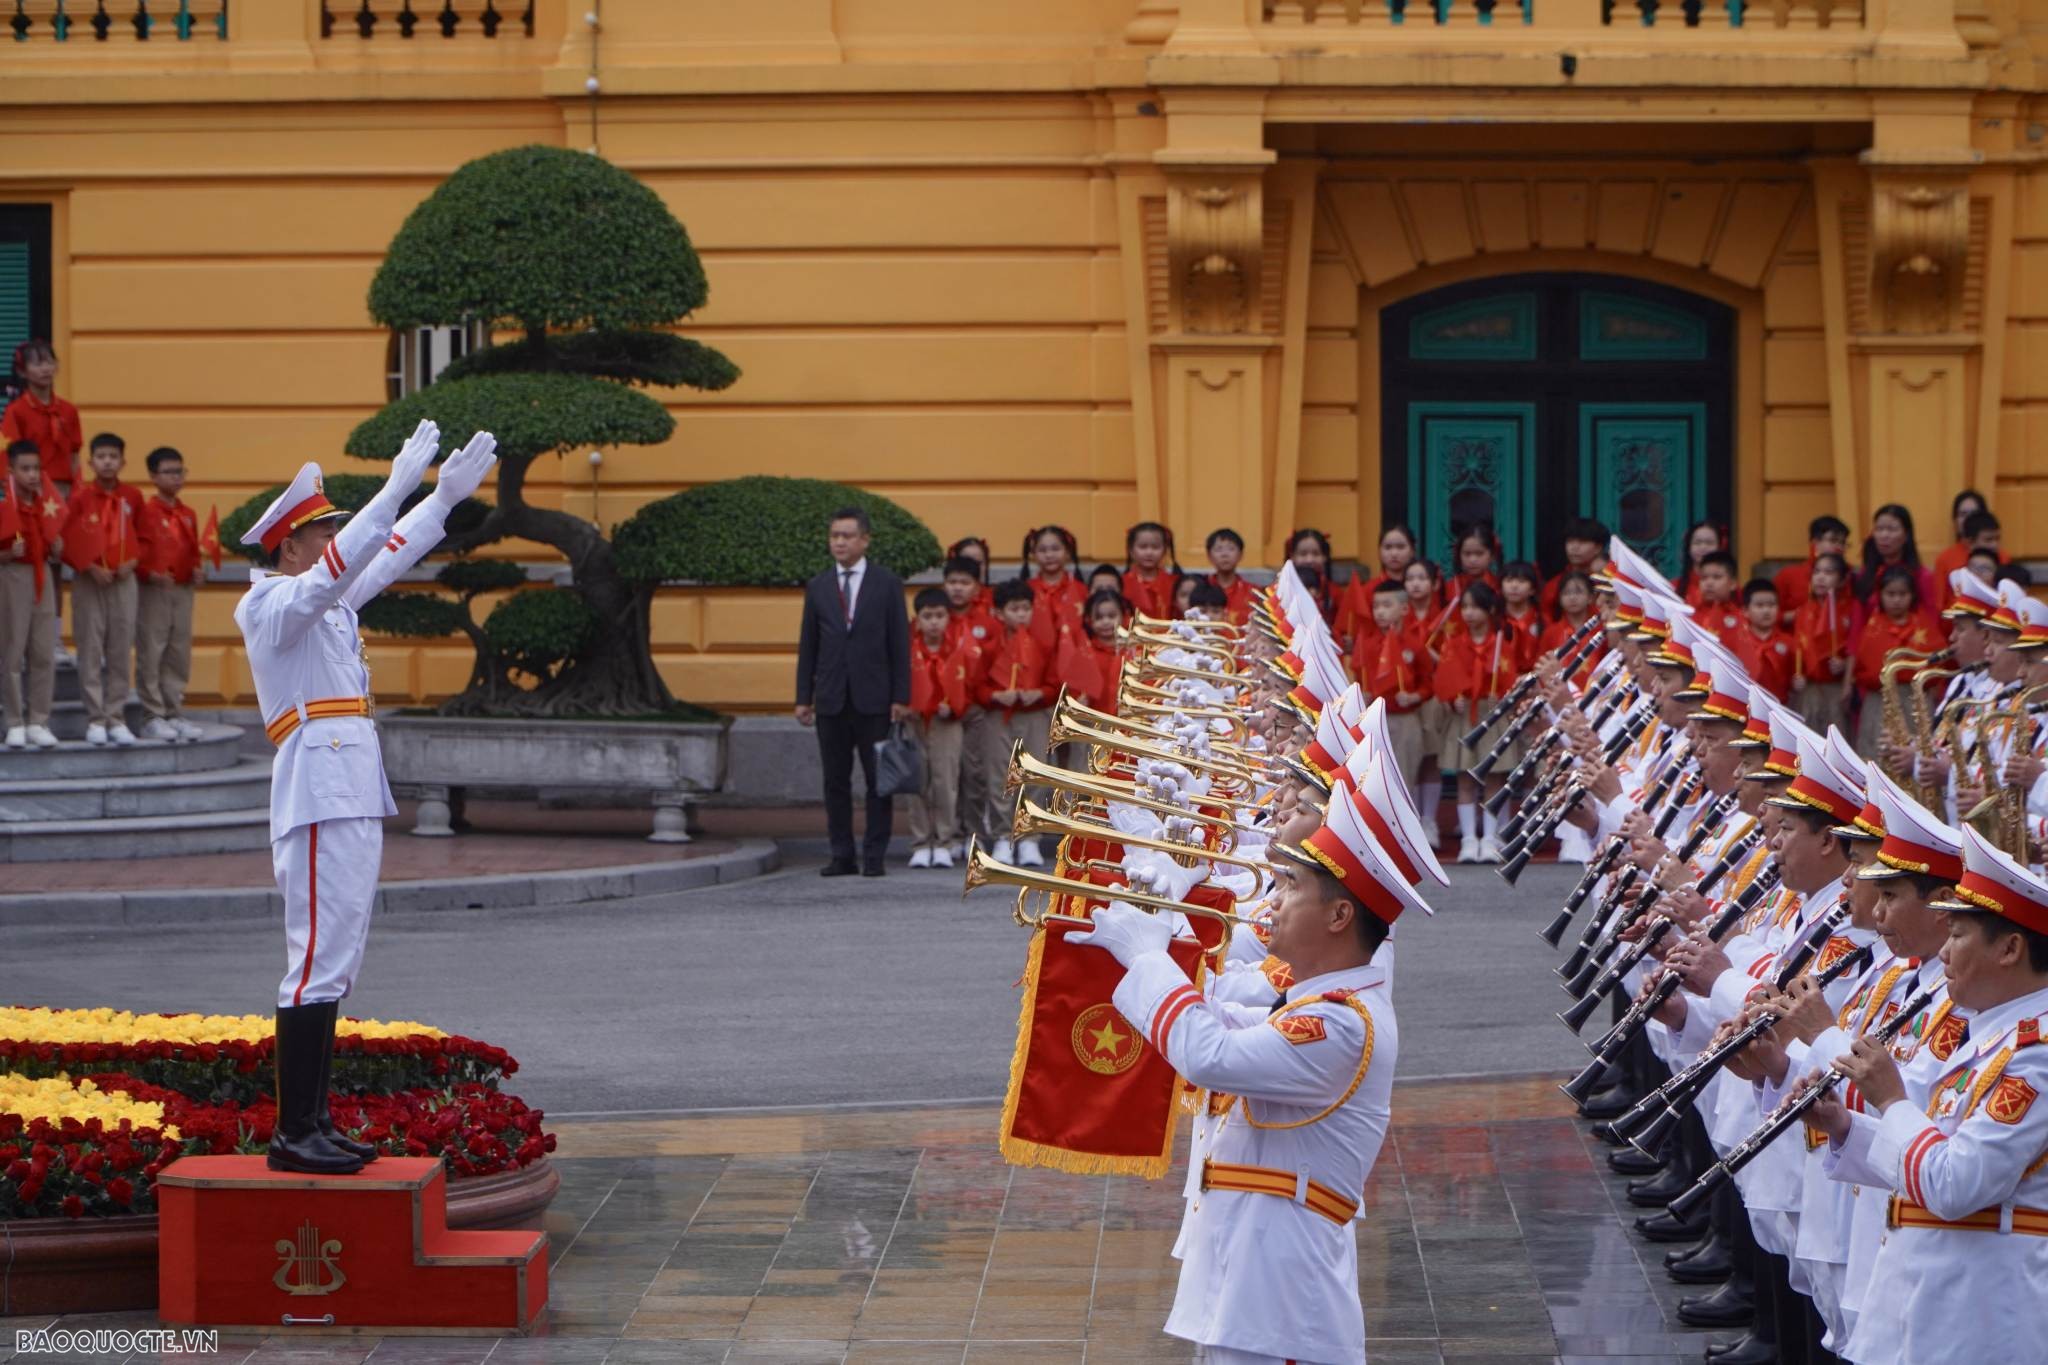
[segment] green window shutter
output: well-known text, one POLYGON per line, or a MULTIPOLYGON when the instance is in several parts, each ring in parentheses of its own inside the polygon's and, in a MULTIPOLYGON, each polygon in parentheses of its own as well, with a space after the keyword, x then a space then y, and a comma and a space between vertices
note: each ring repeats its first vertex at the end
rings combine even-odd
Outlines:
POLYGON ((28 243, 0 241, 0 369, 9 365, 15 348, 31 336, 31 293, 30 256, 28 243))

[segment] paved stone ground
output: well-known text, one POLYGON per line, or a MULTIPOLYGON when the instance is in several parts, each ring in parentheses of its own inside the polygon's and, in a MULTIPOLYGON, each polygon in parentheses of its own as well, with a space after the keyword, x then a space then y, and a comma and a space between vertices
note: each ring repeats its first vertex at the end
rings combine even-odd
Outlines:
MULTIPOLYGON (((361 1017, 416 1019, 502 1045, 524 1064, 514 1086, 527 1101, 559 1113, 982 1099, 999 1097, 1014 1037, 1018 980, 1028 942, 996 887, 962 900, 958 872, 895 870, 885 879, 818 879, 815 864, 797 864, 750 882, 587 908, 388 915, 373 927, 363 973, 346 1011, 361 1017)), ((1573 880, 1570 868, 1533 866, 1512 893, 1486 868, 1452 868, 1453 884, 1431 897, 1438 914, 1403 923, 1396 940, 1403 1078, 1576 1070, 1585 1054, 1550 1016, 1568 1002, 1548 969, 1556 956, 1535 936, 1573 880)), ((0 999, 8 1003, 243 1013, 269 1010, 285 966, 281 931, 269 924, 233 923, 176 926, 11 928, 0 964, 0 999)))
MULTIPOLYGON (((1189 1348, 1158 1333, 1172 1298, 1180 1176, 1152 1183, 1009 1169, 994 1150, 994 1105, 1010 1047, 1024 938, 994 890, 961 903, 952 873, 822 881, 805 864, 754 883, 577 910, 392 916, 377 927, 355 1012, 437 1021, 504 1045, 525 1061, 514 1088, 551 1112, 564 1188, 548 1217, 553 1275, 549 1322, 531 1339, 225 1339, 220 1360, 259 1362, 779 1362, 1188 1361, 1189 1348)), ((1535 932, 1571 880, 1569 869, 1534 868, 1511 893, 1486 869, 1457 869, 1433 919, 1402 927, 1397 978, 1404 1047, 1393 1135, 1369 1188, 1361 1231, 1361 1286, 1374 1362, 1696 1361, 1702 1338, 1673 1325, 1674 1289, 1628 1232, 1618 1183, 1553 1086, 1585 1054, 1549 1016, 1564 1003, 1535 932)), ((282 957, 270 926, 98 930, 16 930, 0 963, 0 1000, 145 1008, 261 1009, 282 957)), ((35 1322, 0 1320, 0 1360, 35 1322)), ((62 1325, 154 1325, 148 1314, 62 1325)))

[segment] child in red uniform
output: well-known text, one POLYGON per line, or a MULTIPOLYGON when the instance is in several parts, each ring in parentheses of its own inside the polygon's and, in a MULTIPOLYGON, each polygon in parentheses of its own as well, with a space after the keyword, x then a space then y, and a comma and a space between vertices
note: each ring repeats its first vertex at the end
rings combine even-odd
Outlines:
POLYGON ((157 495, 146 500, 137 526, 141 549, 137 614, 136 687, 147 716, 142 738, 167 741, 192 740, 201 736, 199 727, 183 717, 182 704, 191 669, 193 608, 200 561, 198 522, 194 511, 178 500, 186 474, 183 456, 168 445, 151 451, 145 463, 157 495))
POLYGON ((8 445, 4 501, 0 506, 0 703, 6 710, 5 744, 10 748, 54 748, 59 741, 47 726, 54 694, 55 603, 59 579, 51 557, 62 528, 61 503, 57 515, 48 512, 40 476, 40 456, 34 441, 17 440, 8 445), (26 694, 22 687, 24 670, 27 676, 26 694))
POLYGON ((39 452, 43 490, 61 500, 68 500, 78 477, 74 461, 84 442, 77 408, 53 392, 59 364, 50 343, 39 338, 24 343, 17 351, 16 363, 28 386, 0 414, 0 440, 10 444, 21 440, 35 441, 39 452))
POLYGON ((1565 580, 1575 572, 1590 578, 1605 569, 1609 532, 1603 523, 1589 518, 1574 518, 1566 522, 1563 534, 1566 568, 1545 585, 1539 604, 1547 617, 1556 619, 1560 612, 1559 597, 1565 580))
MULTIPOLYGON (((1569 569, 1551 581, 1556 590, 1557 619, 1548 626, 1539 640, 1534 658, 1540 659, 1554 655, 1593 613, 1595 589, 1590 574, 1569 569)), ((1582 686, 1589 678, 1605 648, 1604 641, 1586 654, 1585 661, 1569 680, 1582 686)))
POLYGON ((1875 595, 1877 610, 1862 623, 1859 636, 1853 646, 1854 678, 1862 708, 1858 723, 1858 751, 1866 757, 1875 757, 1881 744, 1882 701, 1878 694, 1884 657, 1890 650, 1901 648, 1927 653, 1938 651, 1947 641, 1942 631, 1923 614, 1919 590, 1919 575, 1925 571, 1913 566, 1896 564, 1881 570, 1875 595))
POLYGON ((143 507, 140 491, 119 481, 126 445, 117 434, 100 433, 89 443, 93 479, 76 487, 66 513, 63 560, 75 571, 73 636, 77 646, 80 685, 88 715, 87 741, 94 744, 134 744, 135 737, 125 724, 123 713, 130 686, 137 606, 136 568, 141 554, 137 524, 143 507))
MULTIPOLYGON (((1402 581, 1406 603, 1402 629, 1428 659, 1432 680, 1443 649, 1444 634, 1456 613, 1444 600, 1441 571, 1433 561, 1418 558, 1404 570, 1402 581)), ((1439 760, 1449 723, 1449 709, 1433 693, 1424 703, 1419 714, 1424 743, 1423 778, 1416 794, 1423 807, 1432 812, 1440 808, 1443 765, 1439 760)), ((1434 847, 1439 835, 1438 826, 1430 819, 1426 823, 1434 847)))
POLYGON ((1782 618, 1793 621, 1808 599, 1814 563, 1823 554, 1846 555, 1850 531, 1846 523, 1830 514, 1812 519, 1809 525, 1809 557, 1805 562, 1791 565, 1779 570, 1774 579, 1782 618))
POLYGON ((1707 555, 1727 550, 1727 539, 1725 533, 1717 524, 1707 521, 1699 521, 1688 528, 1683 541, 1683 570, 1674 585, 1688 605, 1699 606, 1701 601, 1699 579, 1699 566, 1707 555))
POLYGON ((1131 604, 1115 591, 1105 590, 1092 594, 1085 609, 1086 635, 1062 640, 1056 676, 1058 684, 1065 686, 1070 695, 1098 711, 1116 714, 1118 683, 1125 652, 1117 647, 1117 635, 1129 617, 1131 604))
MULTIPOLYGON (((947 560, 942 571, 942 584, 949 610, 945 650, 962 674, 967 702, 960 717, 963 728, 960 783, 956 804, 961 831, 987 840, 991 798, 987 763, 989 713, 974 700, 990 658, 1000 641, 1003 630, 986 598, 981 562, 967 554, 957 554, 947 560)), ((977 543, 964 540, 955 549, 977 543)))
POLYGON ((1537 599, 1540 575, 1535 565, 1525 561, 1514 561, 1501 571, 1500 583, 1503 606, 1501 620, 1503 627, 1516 633, 1525 659, 1532 662, 1547 622, 1537 606, 1537 599))
POLYGON ((1470 586, 1482 583, 1492 589, 1497 601, 1500 586, 1493 569, 1499 558, 1499 546, 1491 526, 1477 522, 1460 533, 1454 547, 1456 572, 1447 589, 1453 602, 1470 586))
POLYGON ((1440 768, 1435 750, 1425 751, 1422 711, 1434 694, 1433 663, 1415 628, 1407 623, 1407 596, 1401 582, 1383 577, 1373 592, 1374 648, 1357 673, 1369 696, 1385 701, 1387 726, 1399 771, 1411 782, 1427 784, 1435 789, 1419 810, 1426 830, 1436 829, 1436 800, 1440 799, 1440 768))
POLYGON ((1850 665, 1849 646, 1854 631, 1856 608, 1850 587, 1847 559, 1839 552, 1823 551, 1812 562, 1807 599, 1794 615, 1793 630, 1795 657, 1791 686, 1793 704, 1803 720, 1816 732, 1824 734, 1827 726, 1846 724, 1850 665))
POLYGON ((1135 524, 1128 529, 1126 537, 1127 565, 1121 577, 1121 592, 1135 613, 1157 620, 1175 619, 1173 593, 1178 571, 1174 558, 1172 533, 1163 524, 1148 521, 1135 524))
MULTIPOLYGON (((1087 586, 1072 568, 1077 555, 1077 544, 1071 532, 1054 524, 1029 531, 1023 541, 1023 556, 1034 608, 1028 623, 1046 659, 1050 658, 1063 632, 1080 629, 1080 614, 1087 597, 1087 586)), ((1002 593, 998 590, 996 608, 1001 613, 1002 593)))
POLYGON ((913 869, 954 866, 951 847, 957 836, 957 812, 964 733, 963 714, 967 699, 962 679, 955 674, 959 664, 947 644, 952 615, 945 588, 920 589, 913 600, 915 618, 911 644, 911 706, 924 748, 924 780, 921 792, 908 805, 913 849, 909 864, 913 869))
POLYGON ((1743 588, 1744 626, 1728 643, 1752 680, 1762 685, 1781 702, 1789 702, 1797 657, 1797 647, 1793 634, 1782 627, 1776 588, 1770 579, 1755 578, 1743 588))
POLYGON ((1291 533, 1285 544, 1285 556, 1304 577, 1304 585, 1308 586, 1326 622, 1334 622, 1336 605, 1335 596, 1330 586, 1331 548, 1328 537, 1322 532, 1313 528, 1300 528, 1291 533), (1305 574, 1312 569, 1316 576, 1312 585, 1305 574))
POLYGON ((1219 528, 1208 535, 1206 549, 1213 570, 1207 580, 1225 594, 1227 619, 1241 627, 1249 624, 1256 594, 1254 587, 1237 573, 1245 549, 1242 535, 1229 528, 1219 528))
POLYGON ((1519 758, 1519 741, 1502 755, 1483 787, 1467 773, 1491 749, 1507 722, 1504 716, 1472 748, 1461 745, 1462 733, 1488 714, 1521 674, 1525 662, 1515 633, 1499 626, 1500 598, 1494 588, 1482 582, 1473 582, 1465 589, 1458 606, 1459 627, 1451 631, 1433 677, 1436 695, 1450 713, 1441 754, 1443 768, 1457 771, 1461 863, 1501 861, 1495 815, 1486 811, 1482 836, 1480 825, 1482 795, 1496 791, 1519 758))
POLYGON ((956 542, 947 549, 947 560, 969 559, 977 566, 978 602, 992 620, 994 616, 993 587, 989 583, 990 550, 986 540, 979 537, 965 537, 956 542))
MULTIPOLYGON (((1000 794, 1013 743, 1021 742, 1027 752, 1043 758, 1048 745, 1050 696, 1044 678, 1050 656, 1041 644, 1033 621, 1043 602, 1054 603, 1045 610, 1063 610, 1057 597, 1041 597, 1035 584, 1013 579, 998 586, 996 596, 998 615, 1004 630, 977 695, 978 702, 991 713, 986 763, 993 791, 1000 794)), ((997 858, 1007 862, 1013 851, 1022 866, 1044 865, 1036 840, 1024 839, 1013 848, 1007 836, 1009 811, 1001 811, 992 824, 997 833, 994 851, 997 858)), ((1026 790, 1042 801, 1043 793, 1032 788, 1026 790)))
POLYGON ((1712 633, 1723 644, 1733 649, 1746 624, 1743 611, 1737 601, 1738 567, 1733 555, 1724 550, 1717 550, 1700 557, 1694 565, 1694 589, 1696 593, 1694 623, 1712 633))

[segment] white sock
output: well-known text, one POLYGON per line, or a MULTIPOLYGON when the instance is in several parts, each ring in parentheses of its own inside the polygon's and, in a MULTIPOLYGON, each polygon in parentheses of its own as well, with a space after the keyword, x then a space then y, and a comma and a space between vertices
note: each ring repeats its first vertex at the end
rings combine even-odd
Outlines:
POLYGON ((1482 806, 1483 826, 1484 834, 1487 839, 1497 839, 1498 820, 1496 815, 1493 811, 1482 806))
POLYGON ((1479 807, 1475 804, 1466 803, 1461 801, 1457 807, 1461 835, 1466 840, 1474 840, 1477 836, 1477 826, 1479 807))
POLYGON ((1425 826, 1434 839, 1442 792, 1441 773, 1432 768, 1429 774, 1418 783, 1419 813, 1425 826))

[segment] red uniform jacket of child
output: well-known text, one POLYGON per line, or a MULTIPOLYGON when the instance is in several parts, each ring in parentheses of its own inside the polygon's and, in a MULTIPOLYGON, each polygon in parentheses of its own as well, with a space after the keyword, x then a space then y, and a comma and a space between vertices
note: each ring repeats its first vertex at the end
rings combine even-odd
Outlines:
POLYGON ((1791 682, 1798 659, 1797 642, 1791 632, 1776 627, 1768 636, 1760 637, 1746 624, 1728 643, 1752 680, 1762 685, 1781 702, 1789 699, 1791 682))
POLYGON ((1252 584, 1239 575, 1234 576, 1230 586, 1223 586, 1214 573, 1206 576, 1209 583, 1222 589, 1226 597, 1226 610, 1230 621, 1240 626, 1249 624, 1256 592, 1252 584))
POLYGON ((976 699, 984 706, 994 708, 1000 706, 992 694, 999 691, 1038 690, 1045 692, 1035 704, 1002 706, 1005 716, 1017 710, 1036 710, 1051 704, 1045 676, 1048 655, 1030 628, 1008 634, 991 656, 976 699))
POLYGON ((1739 607, 1731 603, 1702 604, 1697 604, 1693 620, 1696 625, 1709 631, 1725 646, 1735 649, 1738 635, 1748 633, 1746 617, 1739 607))
POLYGON ((1855 683, 1859 689, 1874 690, 1880 686, 1882 665, 1885 654, 1896 647, 1929 653, 1939 650, 1947 644, 1943 632, 1924 615, 1912 613, 1902 622, 1894 622, 1880 611, 1864 623, 1854 651, 1855 683))
POLYGON ((1174 576, 1163 568, 1155 571, 1149 578, 1136 568, 1129 568, 1122 574, 1122 592, 1136 613, 1160 620, 1171 619, 1176 615, 1173 602, 1175 582, 1174 576))
MULTIPOLYGON (((1581 623, 1561 618, 1548 626, 1538 641, 1535 652, 1530 657, 1531 665, 1563 648, 1566 642, 1581 623)), ((1587 654, 1584 661, 1568 681, 1582 686, 1589 680, 1593 671, 1606 651, 1605 641, 1601 640, 1587 654)))
POLYGON ((1844 589, 1833 594, 1831 599, 1808 598, 1798 609, 1793 619, 1794 669, 1796 674, 1816 683, 1839 683, 1847 673, 1837 674, 1827 665, 1830 658, 1847 658, 1856 610, 1848 591, 1844 589))
POLYGON ((1492 628, 1476 640, 1461 622, 1445 644, 1435 670, 1436 696, 1448 706, 1461 709, 1474 724, 1483 712, 1482 703, 1507 693, 1526 665, 1515 631, 1492 628))
POLYGON ((167 574, 179 585, 195 581, 200 561, 198 524, 194 511, 181 503, 159 497, 148 498, 144 503, 137 524, 141 550, 138 572, 143 575, 167 574))
POLYGON ((1388 712, 1398 714, 1414 710, 1433 693, 1435 668, 1419 628, 1410 626, 1392 631, 1380 632, 1374 636, 1375 646, 1359 675, 1370 697, 1384 698, 1388 712), (1418 699, 1406 706, 1395 700, 1402 693, 1418 694, 1418 699))
POLYGON ((34 441, 38 446, 44 488, 50 488, 55 483, 74 484, 77 480, 76 456, 83 444, 82 429, 76 407, 55 394, 46 405, 26 391, 17 396, 0 415, 0 446, 20 440, 34 441))
POLYGON ((1034 573, 1028 581, 1034 596, 1034 609, 1029 630, 1040 646, 1043 658, 1049 659, 1056 648, 1061 633, 1082 630, 1082 614, 1088 593, 1084 581, 1069 572, 1058 579, 1050 581, 1034 573))
POLYGON ((63 561, 80 574, 95 565, 112 570, 140 561, 138 525, 143 501, 138 490, 122 484, 110 492, 101 489, 96 482, 87 482, 74 489, 64 525, 63 561))

